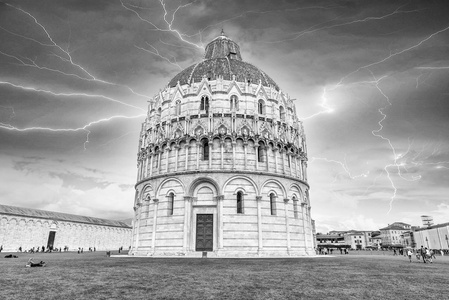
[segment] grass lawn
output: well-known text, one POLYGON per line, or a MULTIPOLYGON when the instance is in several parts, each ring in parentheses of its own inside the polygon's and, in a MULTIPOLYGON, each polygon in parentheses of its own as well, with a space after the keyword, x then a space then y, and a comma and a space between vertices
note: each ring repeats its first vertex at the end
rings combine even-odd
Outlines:
POLYGON ((449 257, 437 257, 433 264, 418 263, 415 258, 411 264, 405 257, 386 255, 340 255, 332 257, 271 259, 149 258, 106 257, 104 252, 78 254, 74 253, 43 253, 33 254, 19 253, 17 259, 5 259, 3 251, 0 255, 0 299, 56 299, 60 300, 79 299, 408 299, 449 299, 449 257), (45 260, 48 266, 41 268, 26 268, 25 264, 31 256, 36 261, 45 260))

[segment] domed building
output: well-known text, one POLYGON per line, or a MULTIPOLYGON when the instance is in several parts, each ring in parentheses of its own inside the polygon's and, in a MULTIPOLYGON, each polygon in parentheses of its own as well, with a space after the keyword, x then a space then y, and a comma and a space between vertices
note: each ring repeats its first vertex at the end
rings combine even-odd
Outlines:
POLYGON ((168 84, 149 104, 148 113, 140 134, 138 158, 138 175, 134 208, 133 233, 131 254, 145 256, 177 255, 200 256, 205 252, 214 257, 265 256, 293 256, 314 255, 314 244, 307 178, 307 159, 306 142, 302 124, 296 116, 294 103, 267 74, 255 66, 242 60, 238 45, 223 33, 206 46, 204 59, 180 72, 168 84))

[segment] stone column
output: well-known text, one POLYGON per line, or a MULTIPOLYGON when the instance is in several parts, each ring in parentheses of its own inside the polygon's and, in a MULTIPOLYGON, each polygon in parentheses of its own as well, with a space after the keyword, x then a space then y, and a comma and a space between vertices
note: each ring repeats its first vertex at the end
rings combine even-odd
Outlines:
POLYGON ((292 161, 292 157, 291 153, 287 152, 287 157, 289 169, 289 172, 290 176, 293 176, 292 167, 293 162, 292 161))
POLYGON ((140 174, 141 166, 141 162, 139 159, 137 162, 138 173, 137 171, 137 181, 140 181, 140 174))
POLYGON ((171 149, 169 148, 171 147, 167 147, 166 150, 166 168, 165 173, 168 173, 169 167, 169 154, 171 149))
POLYGON ((311 208, 312 207, 308 206, 308 219, 309 231, 311 232, 309 232, 311 239, 311 243, 312 243, 311 247, 313 248, 314 244, 313 232, 312 228, 311 215, 311 208))
POLYGON ((278 149, 276 148, 278 147, 274 146, 273 151, 274 157, 275 169, 275 173, 277 173, 277 157, 276 153, 278 149))
POLYGON ((288 198, 284 198, 285 217, 286 227, 287 248, 288 255, 289 253, 290 255, 291 249, 290 234, 290 230, 288 212, 288 204, 289 200, 288 198))
POLYGON ((223 169, 224 165, 224 142, 225 144, 224 140, 222 140, 220 141, 221 151, 221 169, 223 169))
POLYGON ((267 146, 269 145, 265 146, 264 150, 266 155, 266 171, 269 172, 269 156, 268 152, 269 146, 267 146))
POLYGON ((295 171, 295 177, 299 177, 298 170, 297 160, 298 158, 296 154, 292 157, 294 157, 295 171))
POLYGON ((177 172, 178 168, 178 162, 179 150, 180 146, 178 145, 176 145, 175 148, 175 166, 174 171, 177 172))
POLYGON ((285 159, 286 155, 285 154, 285 150, 283 149, 280 150, 280 154, 282 169, 282 173, 285 174, 286 172, 285 167, 286 169, 285 159))
POLYGON ((209 148, 208 146, 209 156, 209 169, 212 169, 212 160, 213 160, 212 156, 213 140, 209 140, 208 142, 209 148))
POLYGON ((224 195, 220 195, 215 197, 216 201, 217 199, 217 224, 218 222, 217 239, 218 243, 217 248, 219 249, 223 249, 223 205, 224 195))
POLYGON ((158 206, 159 200, 157 199, 153 199, 154 205, 153 220, 153 224, 152 241, 152 249, 153 255, 155 252, 156 234, 157 228, 157 220, 158 206))
POLYGON ((303 173, 305 182, 306 181, 308 181, 307 174, 307 162, 305 160, 303 167, 304 169, 303 173))
POLYGON ((245 142, 243 143, 244 153, 244 167, 246 171, 247 168, 247 142, 245 142))
POLYGON ((184 210, 184 214, 183 243, 183 252, 185 253, 189 251, 191 249, 189 248, 190 242, 191 231, 190 224, 190 218, 192 206, 192 197, 188 196, 184 196, 185 205, 184 210))
POLYGON ((235 158, 236 154, 236 142, 234 141, 232 141, 232 148, 233 154, 232 165, 232 169, 235 169, 235 164, 236 156, 235 158))
POLYGON ((149 154, 148 154, 146 149, 145 161, 144 174, 144 178, 146 178, 148 174, 148 166, 149 154))
POLYGON ((262 226, 262 217, 261 210, 262 200, 262 196, 256 196, 257 208, 257 212, 258 230, 258 251, 260 256, 262 249, 263 251, 263 245, 262 226))
POLYGON ((199 170, 199 165, 200 149, 201 143, 199 142, 197 142, 197 155, 196 159, 197 157, 196 161, 197 161, 196 165, 196 169, 199 170))
POLYGON ((306 232, 305 215, 304 211, 305 209, 306 204, 305 203, 301 203, 302 222, 303 227, 303 231, 304 241, 305 251, 307 251, 308 246, 306 232))
POLYGON ((134 252, 137 252, 138 250, 139 242, 140 224, 141 215, 140 217, 141 210, 140 207, 141 207, 141 203, 137 203, 135 208, 136 214, 135 230, 135 236, 134 252))
POLYGON ((153 171, 153 165, 154 155, 152 152, 150 155, 150 166, 149 175, 151 178, 153 171))
POLYGON ((189 148, 189 144, 187 140, 187 143, 184 145, 185 149, 185 169, 187 172, 188 168, 188 160, 189 148))
POLYGON ((303 177, 302 162, 301 158, 299 158, 299 177, 302 181, 304 179, 303 177))
POLYGON ((254 146, 255 152, 255 170, 258 171, 259 166, 258 161, 259 163, 259 148, 258 150, 259 146, 258 145, 256 146, 256 145, 254 146))
POLYGON ((158 150, 158 174, 162 173, 161 172, 161 164, 162 158, 161 160, 162 156, 163 150, 159 149, 161 150, 158 150))

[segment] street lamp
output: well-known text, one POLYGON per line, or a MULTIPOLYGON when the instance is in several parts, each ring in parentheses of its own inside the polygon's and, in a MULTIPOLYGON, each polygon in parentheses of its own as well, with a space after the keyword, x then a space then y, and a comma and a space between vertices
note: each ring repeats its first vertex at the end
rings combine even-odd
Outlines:
POLYGON ((427 248, 430 249, 428 241, 428 240, 427 236, 425 239, 427 244, 427 248))
POLYGON ((445 238, 449 249, 449 241, 448 236, 446 233, 445 238))

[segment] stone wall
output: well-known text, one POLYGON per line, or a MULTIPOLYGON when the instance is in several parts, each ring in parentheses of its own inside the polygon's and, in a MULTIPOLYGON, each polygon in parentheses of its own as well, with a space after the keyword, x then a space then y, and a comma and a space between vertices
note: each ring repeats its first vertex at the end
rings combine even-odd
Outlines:
POLYGON ((96 247, 96 250, 116 250, 123 246, 126 250, 131 244, 131 229, 117 227, 96 225, 62 221, 58 221, 18 216, 4 215, 0 213, 0 245, 3 245, 4 251, 18 251, 19 246, 24 250, 28 250, 34 247, 47 247, 48 240, 50 231, 55 231, 54 247, 61 248, 68 246, 70 251, 75 251, 80 247, 87 251, 89 247, 96 247))
POLYGON ((243 174, 202 171, 198 173, 184 174, 171 177, 162 176, 141 182, 137 185, 138 197, 136 198, 132 253, 136 255, 195 255, 195 216, 199 213, 214 213, 214 254, 218 256, 252 256, 313 255, 314 249, 310 212, 310 204, 306 193, 308 186, 292 177, 279 179, 264 175, 253 177, 243 174), (236 192, 243 192, 243 213, 237 213, 236 192), (270 196, 273 192, 275 196, 275 215, 271 215, 270 196), (170 196, 172 192, 174 196, 173 215, 170 214, 170 196))

